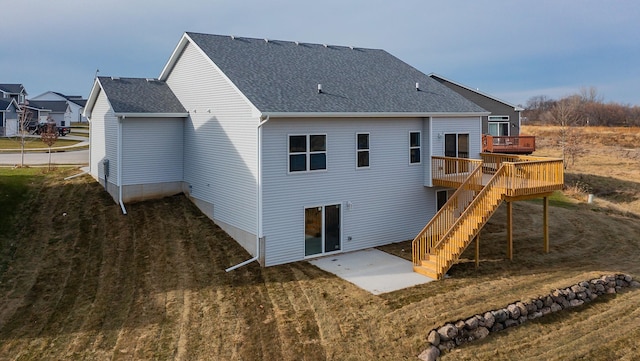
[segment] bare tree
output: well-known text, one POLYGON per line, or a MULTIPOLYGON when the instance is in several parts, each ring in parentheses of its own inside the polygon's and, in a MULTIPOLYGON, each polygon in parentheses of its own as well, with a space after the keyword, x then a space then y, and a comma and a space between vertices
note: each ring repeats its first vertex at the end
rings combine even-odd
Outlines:
POLYGON ((545 114, 548 122, 558 126, 559 130, 557 138, 557 144, 561 147, 565 170, 568 166, 568 157, 572 165, 575 163, 575 159, 586 151, 576 135, 574 127, 580 123, 583 115, 580 111, 581 97, 576 95, 561 99, 545 114))
POLYGON ((29 133, 29 126, 31 122, 32 112, 27 108, 28 102, 26 99, 24 103, 20 105, 20 111, 18 119, 18 132, 17 136, 20 143, 21 155, 21 162, 20 167, 24 167, 24 163, 25 145, 27 141, 29 133))
POLYGON ((55 123, 51 117, 48 117, 47 121, 48 121, 41 131, 41 140, 49 147, 48 152, 49 156, 48 163, 48 170, 51 171, 51 148, 53 144, 57 141, 58 135, 55 123))

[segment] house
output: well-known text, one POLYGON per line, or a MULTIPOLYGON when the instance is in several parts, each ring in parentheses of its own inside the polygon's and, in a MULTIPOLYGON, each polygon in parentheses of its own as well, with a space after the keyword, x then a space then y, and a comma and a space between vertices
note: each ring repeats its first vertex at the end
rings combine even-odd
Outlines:
POLYGON ((96 77, 84 112, 90 122, 91 151, 90 174, 99 181, 126 213, 126 202, 183 192, 204 212, 251 254, 265 267, 336 253, 362 249, 415 238, 438 211, 439 201, 453 192, 449 190, 456 182, 434 183, 436 172, 446 177, 467 175, 481 169, 462 162, 467 158, 480 159, 482 120, 488 111, 383 50, 193 33, 185 33, 157 79, 96 77), (446 150, 454 151, 457 158, 444 158, 446 150))
POLYGON ((70 107, 67 101, 53 100, 29 100, 27 107, 33 111, 34 111, 33 119, 37 119, 39 123, 45 122, 51 119, 55 121, 57 127, 65 127, 70 125, 68 120, 71 113, 70 107))
POLYGON ((18 132, 18 124, 19 108, 18 104, 15 99, 0 99, 0 136, 15 136, 18 132))
POLYGON ((63 126, 70 126, 72 122, 85 122, 88 120, 82 114, 86 103, 86 99, 83 99, 82 96, 74 95, 67 95, 57 92, 52 91, 48 91, 35 97, 30 98, 30 100, 41 101, 65 101, 69 106, 70 111, 65 117, 63 126))
POLYGON ((531 154, 535 149, 535 136, 520 135, 521 119, 521 113, 524 109, 521 107, 510 104, 493 96, 451 80, 439 75, 431 73, 430 77, 475 103, 491 113, 483 117, 482 134, 485 135, 483 142, 483 151, 502 153, 531 154))
POLYGON ((15 99, 18 104, 23 104, 25 101, 27 95, 28 95, 23 85, 21 84, 0 84, 0 99, 7 101, 13 99, 15 99))

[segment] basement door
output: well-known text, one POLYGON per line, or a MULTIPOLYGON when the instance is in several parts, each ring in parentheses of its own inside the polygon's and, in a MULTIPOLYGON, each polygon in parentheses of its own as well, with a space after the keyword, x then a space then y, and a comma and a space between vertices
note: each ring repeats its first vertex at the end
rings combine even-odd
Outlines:
POLYGON ((305 208, 305 257, 321 255, 328 253, 337 252, 341 250, 341 235, 340 227, 341 217, 339 204, 330 205, 315 207, 305 208))

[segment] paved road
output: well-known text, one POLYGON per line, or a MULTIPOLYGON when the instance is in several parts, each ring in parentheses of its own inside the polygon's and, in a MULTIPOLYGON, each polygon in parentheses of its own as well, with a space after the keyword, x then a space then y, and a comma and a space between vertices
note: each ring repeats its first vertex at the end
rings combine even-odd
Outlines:
MULTIPOLYGON (((76 150, 77 147, 82 147, 89 144, 87 138, 71 136, 68 136, 60 139, 80 140, 82 142, 72 146, 53 148, 59 151, 51 154, 51 163, 60 165, 62 164, 81 165, 85 165, 89 163, 89 150, 76 150)), ((43 148, 38 152, 25 152, 24 157, 24 165, 47 165, 49 161, 49 154, 46 152, 48 148, 43 148)), ((12 166, 21 164, 21 155, 19 152, 15 153, 8 153, 0 152, 0 165, 8 166, 12 166)))

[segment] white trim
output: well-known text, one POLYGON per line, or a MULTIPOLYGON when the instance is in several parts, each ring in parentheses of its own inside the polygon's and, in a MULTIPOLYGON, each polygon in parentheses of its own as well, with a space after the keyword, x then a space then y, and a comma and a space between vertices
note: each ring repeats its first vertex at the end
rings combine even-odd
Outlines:
POLYGON ((371 167, 371 137, 370 132, 356 132, 355 135, 355 165, 356 170, 363 170, 370 169, 371 167), (368 161, 369 164, 366 166, 359 166, 358 163, 359 157, 359 153, 365 151, 369 154, 368 161), (361 135, 367 135, 367 143, 368 147, 365 149, 359 149, 358 136, 361 135))
POLYGON ((252 110, 252 115, 256 117, 264 116, 268 116, 271 114, 261 113, 260 111, 232 81, 228 77, 215 63, 193 39, 191 39, 187 33, 184 33, 180 41, 174 50, 166 65, 161 72, 158 80, 166 81, 186 46, 191 43, 199 52, 214 68, 227 83, 231 87, 236 91, 241 98, 247 102, 252 110))
POLYGON ((185 113, 114 113, 117 117, 124 118, 185 118, 189 116, 189 112, 185 113))
POLYGON ((344 244, 343 233, 343 218, 344 214, 343 209, 345 208, 343 202, 329 202, 327 203, 323 203, 319 205, 303 206, 303 212, 304 216, 302 228, 302 239, 304 243, 303 252, 304 258, 305 260, 310 259, 336 254, 344 252, 343 249, 344 244), (320 207, 322 208, 321 215, 321 223, 322 237, 321 252, 316 254, 306 256, 306 209, 313 208, 318 208, 320 207), (340 249, 335 251, 325 252, 325 236, 326 238, 325 229, 325 210, 327 206, 335 206, 339 206, 340 215, 339 222, 339 229, 340 249))
POLYGON ((304 174, 320 172, 326 172, 328 168, 328 138, 327 133, 314 133, 310 132, 305 134, 287 134, 287 138, 286 142, 287 146, 287 175, 300 174, 304 174), (325 156, 325 169, 319 169, 311 170, 311 154, 319 154, 323 151, 319 151, 311 152, 311 143, 310 136, 325 136, 325 148, 324 152, 325 156), (290 138, 293 136, 306 136, 306 148, 305 152, 297 152, 291 153, 290 148, 290 138), (304 154, 306 158, 306 170, 292 171, 290 169, 290 157, 292 154, 296 155, 300 155, 304 154))
POLYGON ((410 166, 422 165, 423 156, 422 147, 423 140, 422 142, 422 131, 410 130, 408 134, 408 142, 409 146, 408 147, 409 152, 408 153, 408 162, 410 166), (411 150, 416 149, 416 147, 419 151, 420 162, 412 162, 411 159, 411 150), (411 145, 411 135, 414 133, 418 133, 419 144, 417 147, 411 145))
POLYGON ((273 118, 302 118, 306 117, 313 118, 318 118, 322 117, 327 118, 414 118, 437 117, 463 117, 488 116, 491 112, 470 112, 466 113, 436 112, 417 113, 411 112, 263 112, 262 115, 268 115, 273 118))

